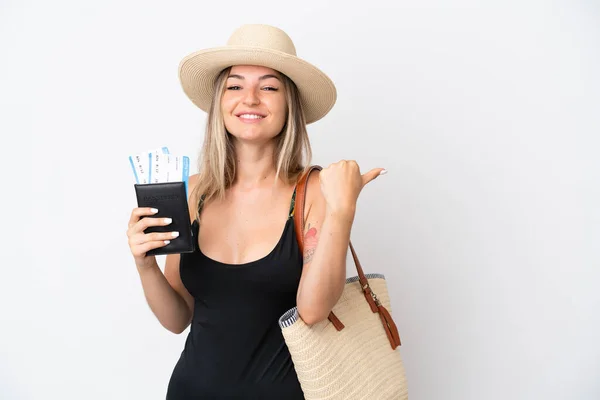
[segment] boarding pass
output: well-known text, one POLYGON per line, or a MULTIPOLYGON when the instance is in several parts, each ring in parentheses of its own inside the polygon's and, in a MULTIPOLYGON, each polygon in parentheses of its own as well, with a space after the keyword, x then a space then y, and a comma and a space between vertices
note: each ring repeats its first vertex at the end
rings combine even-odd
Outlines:
POLYGON ((152 150, 129 156, 129 161, 137 184, 150 184, 170 182, 184 182, 187 189, 189 174, 189 157, 179 155, 171 154, 166 146, 161 148, 152 150))

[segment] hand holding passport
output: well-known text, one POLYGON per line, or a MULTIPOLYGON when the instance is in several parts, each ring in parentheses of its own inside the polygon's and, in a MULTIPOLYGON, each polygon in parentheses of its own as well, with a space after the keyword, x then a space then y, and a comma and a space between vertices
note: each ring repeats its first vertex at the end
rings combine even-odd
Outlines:
POLYGON ((144 230, 145 234, 156 232, 169 233, 174 231, 179 232, 179 236, 174 238, 170 237, 168 244, 147 251, 146 255, 157 255, 194 252, 195 244, 191 226, 187 197, 188 193, 187 187, 189 175, 189 158, 185 156, 171 155, 167 147, 162 148, 130 156, 129 160, 135 177, 135 189, 138 207, 149 207, 159 210, 154 214, 142 218, 169 218, 173 221, 169 225, 151 226, 144 230))

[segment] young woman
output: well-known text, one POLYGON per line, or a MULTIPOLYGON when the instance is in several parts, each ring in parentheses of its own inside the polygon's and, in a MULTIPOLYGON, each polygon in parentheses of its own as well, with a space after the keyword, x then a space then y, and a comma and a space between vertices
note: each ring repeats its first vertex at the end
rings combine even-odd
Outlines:
POLYGON ((196 252, 167 256, 163 275, 154 257, 145 256, 146 252, 177 238, 177 233, 143 233, 146 228, 170 223, 153 217, 150 209, 134 208, 128 228, 129 244, 140 276, 147 302, 161 324, 170 331, 180 333, 191 325, 184 349, 170 379, 167 396, 168 400, 200 398, 303 399, 303 394, 278 323, 279 316, 295 306, 304 322, 310 325, 325 320, 343 292, 346 275, 346 256, 358 195, 366 184, 384 172, 380 167, 362 175, 355 161, 341 161, 309 175, 306 198, 303 255, 299 251, 293 216, 297 182, 305 171, 311 154, 306 125, 325 116, 335 103, 336 90, 329 78, 314 66, 296 57, 292 40, 282 30, 266 25, 244 25, 234 33, 225 47, 194 52, 180 63, 180 78, 184 90, 190 99, 208 115, 199 173, 189 178, 190 217, 198 240, 196 252))

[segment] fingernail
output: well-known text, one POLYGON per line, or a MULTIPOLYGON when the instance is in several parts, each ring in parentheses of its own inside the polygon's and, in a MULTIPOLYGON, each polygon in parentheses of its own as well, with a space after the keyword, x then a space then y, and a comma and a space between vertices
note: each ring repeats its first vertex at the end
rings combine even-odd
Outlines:
POLYGON ((388 173, 389 172, 385 169, 381 171, 379 175, 382 176, 380 175, 384 175, 388 173))
POLYGON ((159 211, 155 208, 151 208, 151 212, 155 214, 156 213, 159 211))
POLYGON ((172 221, 172 219, 170 218, 165 218, 164 221, 165 224, 170 224, 172 221))
POLYGON ((169 244, 171 242, 169 240, 165 240, 164 242, 165 244, 169 244))
POLYGON ((172 235, 174 238, 179 236, 179 232, 175 231, 171 233, 173 234, 172 235))

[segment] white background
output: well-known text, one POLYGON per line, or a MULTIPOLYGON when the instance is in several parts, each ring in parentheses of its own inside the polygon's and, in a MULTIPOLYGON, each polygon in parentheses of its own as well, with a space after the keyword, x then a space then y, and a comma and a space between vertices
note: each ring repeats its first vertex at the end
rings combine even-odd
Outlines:
POLYGON ((352 238, 367 272, 382 272, 388 277, 394 315, 403 341, 401 352, 407 371, 411 399, 600 399, 600 139, 600 6, 594 1, 330 1, 274 2, 128 1, 0 1, 0 126, 4 156, 2 273, 0 280, 0 398, 5 399, 161 399, 188 332, 176 336, 161 327, 146 305, 125 235, 130 210, 136 206, 128 155, 164 145, 195 162, 202 141, 205 115, 184 96, 176 76, 179 60, 194 50, 224 44, 234 29, 243 23, 267 23, 281 27, 293 38, 299 55, 326 71, 338 86, 338 103, 325 119, 309 127, 316 163, 327 164, 343 158, 356 159, 364 170, 382 166, 390 173, 370 184, 361 196, 352 238))

